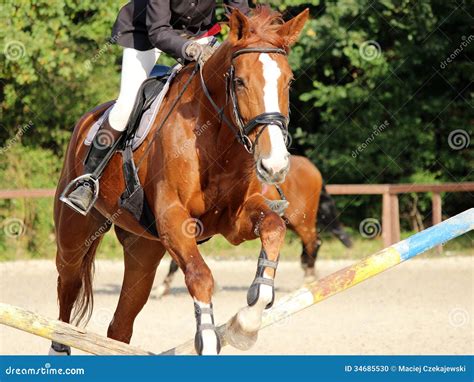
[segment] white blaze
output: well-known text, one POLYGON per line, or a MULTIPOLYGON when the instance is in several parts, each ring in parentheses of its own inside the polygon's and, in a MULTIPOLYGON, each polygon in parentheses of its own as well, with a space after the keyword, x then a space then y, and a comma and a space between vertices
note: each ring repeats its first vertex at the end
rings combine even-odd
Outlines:
MULTIPOLYGON (((264 100, 265 112, 280 112, 279 101, 278 80, 281 75, 281 71, 276 61, 271 58, 268 53, 261 53, 259 59, 263 67, 263 75, 265 82, 264 89, 264 100)), ((288 152, 286 148, 283 134, 281 130, 278 126, 270 124, 267 128, 269 133, 271 146, 270 156, 262 161, 265 168, 272 169, 275 173, 286 167, 288 163, 288 152)))

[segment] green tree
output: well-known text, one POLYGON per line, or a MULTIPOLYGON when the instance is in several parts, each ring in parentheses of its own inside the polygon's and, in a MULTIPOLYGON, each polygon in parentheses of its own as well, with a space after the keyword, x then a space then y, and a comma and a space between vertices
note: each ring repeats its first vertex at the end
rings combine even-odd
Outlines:
MULTIPOLYGON (((297 143, 295 149, 306 154, 321 168, 327 181, 331 183, 388 183, 430 181, 454 182, 472 180, 473 151, 468 146, 472 133, 473 107, 472 82, 473 78, 472 59, 474 40, 472 33, 472 2, 436 1, 386 0, 377 2, 361 0, 316 1, 309 4, 313 16, 294 51, 292 59, 297 80, 292 95, 292 125, 297 143), (452 134, 459 129, 456 145, 452 134), (454 56, 450 63, 445 61, 454 56)), ((339 203, 342 208, 351 200, 354 220, 360 219, 361 213, 377 215, 380 209, 379 202, 374 205, 373 199, 357 200, 346 198, 339 203)), ((467 194, 449 195, 447 210, 453 212, 472 206, 473 198, 467 194)), ((291 16, 307 6, 306 2, 286 1, 280 4, 291 16)))
POLYGON ((92 107, 114 97, 118 89, 118 67, 114 65, 118 58, 118 48, 111 45, 109 41, 111 26, 117 14, 119 6, 118 2, 110 0, 97 1, 87 0, 82 1, 62 0, 45 1, 41 0, 8 0, 1 5, 2 25, 0 29, 0 42, 3 54, 0 55, 0 104, 1 116, 0 143, 15 136, 28 120, 33 122, 31 128, 22 135, 22 141, 28 145, 37 145, 50 148, 60 155, 79 116, 92 107))

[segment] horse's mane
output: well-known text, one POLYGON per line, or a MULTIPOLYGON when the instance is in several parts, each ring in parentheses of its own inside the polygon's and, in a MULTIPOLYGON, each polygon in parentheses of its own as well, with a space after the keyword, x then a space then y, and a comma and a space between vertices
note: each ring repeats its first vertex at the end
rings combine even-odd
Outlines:
POLYGON ((284 22, 281 13, 273 10, 267 5, 257 5, 248 18, 250 28, 251 36, 242 40, 237 43, 238 47, 242 47, 250 45, 254 43, 263 42, 282 49, 287 49, 286 40, 279 33, 279 29, 284 22))

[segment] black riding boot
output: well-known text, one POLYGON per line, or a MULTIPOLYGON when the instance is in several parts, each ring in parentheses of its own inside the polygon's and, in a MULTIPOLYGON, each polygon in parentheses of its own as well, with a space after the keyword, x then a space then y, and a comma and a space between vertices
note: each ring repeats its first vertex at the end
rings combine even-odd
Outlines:
MULTIPOLYGON (((85 161, 85 174, 92 174, 102 162, 112 148, 113 144, 120 138, 122 132, 116 130, 111 127, 107 118, 99 129, 94 138, 85 161)), ((80 210, 84 212, 89 210, 93 201, 94 193, 94 184, 87 180, 85 180, 78 184, 77 188, 70 193, 67 198, 70 202, 80 210)))

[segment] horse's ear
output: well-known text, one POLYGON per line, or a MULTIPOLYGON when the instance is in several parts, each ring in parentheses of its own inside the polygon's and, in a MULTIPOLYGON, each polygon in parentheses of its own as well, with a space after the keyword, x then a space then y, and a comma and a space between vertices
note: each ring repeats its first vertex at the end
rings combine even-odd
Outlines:
POLYGON ((280 30, 280 34, 285 38, 286 44, 289 47, 295 43, 298 39, 301 32, 309 16, 309 10, 307 7, 306 9, 293 18, 288 21, 281 26, 280 30))
POLYGON ((229 21, 230 30, 229 39, 232 42, 236 42, 249 36, 250 32, 250 28, 248 20, 246 16, 241 12, 238 9, 234 8, 230 16, 229 21))

